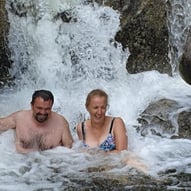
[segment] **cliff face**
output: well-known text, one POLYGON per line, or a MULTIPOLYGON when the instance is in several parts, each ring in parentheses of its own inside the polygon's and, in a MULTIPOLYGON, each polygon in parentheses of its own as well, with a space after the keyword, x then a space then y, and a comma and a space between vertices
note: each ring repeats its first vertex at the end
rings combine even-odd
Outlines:
POLYGON ((9 69, 11 65, 11 63, 8 58, 9 53, 7 43, 7 35, 9 27, 9 24, 7 20, 7 16, 5 8, 5 0, 0 0, 0 34, 0 87, 4 86, 4 83, 8 81, 10 77, 9 74, 9 69))
MULTIPOLYGON (((169 42, 169 38, 167 22, 167 11, 166 4, 164 0, 135 0, 104 0, 104 3, 104 4, 112 7, 116 10, 120 11, 121 15, 121 30, 116 36, 116 40, 122 43, 124 48, 128 46, 131 54, 126 64, 126 67, 129 73, 136 73, 145 71, 156 70, 162 73, 166 73, 171 75, 171 67, 169 63, 168 53, 170 48, 168 46, 169 42)), ((99 4, 103 3, 103 1, 98 0, 99 4)))
POLYGON ((190 27, 188 34, 185 45, 184 46, 183 53, 180 59, 179 58, 180 62, 179 67, 179 72, 184 80, 189 84, 191 85, 191 29, 190 27))

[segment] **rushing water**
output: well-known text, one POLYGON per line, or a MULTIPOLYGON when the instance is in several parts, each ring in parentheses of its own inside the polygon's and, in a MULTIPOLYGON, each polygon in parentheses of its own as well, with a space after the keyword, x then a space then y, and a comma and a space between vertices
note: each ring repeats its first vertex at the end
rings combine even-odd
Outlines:
MULTIPOLYGON (((139 181, 131 181, 132 177, 138 180, 140 176, 146 175, 157 180, 168 179, 169 174, 165 176, 165 172, 170 172, 171 180, 168 189, 182 188, 172 177, 181 174, 191 174, 191 141, 184 139, 177 140, 151 135, 142 138, 135 130, 133 126, 138 124, 137 118, 152 101, 156 101, 162 98, 167 98, 175 100, 186 107, 190 106, 191 87, 182 80, 178 74, 172 77, 153 71, 130 75, 125 71, 125 64, 129 54, 128 49, 123 51, 121 45, 114 41, 114 37, 119 28, 119 14, 111 8, 92 4, 84 4, 79 0, 37 0, 33 1, 21 0, 7 0, 6 8, 9 12, 10 29, 9 44, 12 54, 13 66, 11 73, 15 78, 16 87, 1 90, 0 99, 1 117, 20 109, 26 109, 30 108, 31 95, 34 90, 42 88, 50 89, 55 94, 55 104, 53 109, 62 114, 68 119, 72 133, 76 141, 72 149, 60 147, 42 152, 35 152, 24 155, 16 153, 14 143, 14 131, 10 130, 0 134, 0 191, 7 191, 62 190, 106 190, 118 190, 113 182, 106 182, 110 180, 120 180, 123 184, 123 189, 136 190, 139 181), (109 94, 110 104, 108 115, 121 116, 124 120, 127 128, 129 141, 129 150, 116 155, 88 154, 79 150, 74 127, 79 121, 88 116, 84 106, 86 94, 94 88, 102 88, 109 94), (133 158, 133 154, 139 158, 147 168, 146 172, 142 172, 140 166, 136 169, 126 164, 124 160, 133 158), (69 23, 63 21, 59 16, 64 10, 72 17, 69 23), (123 180, 128 179, 126 184, 123 180)), ((185 22, 182 28, 177 31, 179 25, 176 20, 177 16, 173 11, 169 14, 171 41, 181 51, 183 40, 179 38, 184 27, 188 26, 189 5, 185 9, 181 2, 171 1, 171 9, 182 11, 185 22)), ((189 180, 184 188, 189 189, 191 185, 189 180)), ((191 5, 188 0, 187 4, 191 5)))

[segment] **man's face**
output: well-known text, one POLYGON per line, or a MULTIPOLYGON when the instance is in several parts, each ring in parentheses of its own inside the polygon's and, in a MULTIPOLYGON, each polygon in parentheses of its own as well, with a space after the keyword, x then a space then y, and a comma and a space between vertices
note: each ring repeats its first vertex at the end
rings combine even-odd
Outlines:
POLYGON ((48 100, 46 101, 42 99, 44 98, 38 97, 35 100, 33 105, 31 105, 31 106, 33 113, 33 115, 37 122, 38 121, 40 123, 42 123, 46 121, 50 115, 51 114, 52 104, 52 100, 48 100))

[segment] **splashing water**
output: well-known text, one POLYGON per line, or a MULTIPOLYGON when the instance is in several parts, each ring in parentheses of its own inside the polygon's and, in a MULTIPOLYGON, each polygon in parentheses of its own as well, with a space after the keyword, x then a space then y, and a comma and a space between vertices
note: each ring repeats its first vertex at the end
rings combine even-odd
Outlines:
MULTIPOLYGON (((72 184, 77 188, 81 181, 86 180, 87 185, 91 182, 90 175, 97 177, 103 177, 113 174, 123 175, 127 176, 132 175, 129 167, 123 164, 124 159, 129 157, 131 152, 140 157, 148 167, 148 174, 154 176, 169 169, 176 169, 176 173, 181 172, 191 173, 190 163, 191 159, 191 140, 176 140, 153 136, 141 137, 135 130, 133 126, 138 124, 137 118, 151 102, 164 98, 172 99, 188 107, 191 92, 191 88, 177 75, 173 77, 153 71, 130 75, 125 71, 125 64, 129 54, 128 49, 124 51, 119 43, 115 42, 114 37, 119 28, 119 13, 108 7, 99 6, 95 3, 87 4, 81 1, 61 0, 57 1, 38 0, 34 1, 16 0, 18 1, 8 0, 6 6, 10 23, 9 45, 12 55, 13 65, 11 73, 15 78, 16 86, 10 89, 2 89, 0 98, 1 117, 20 109, 28 109, 32 93, 36 89, 46 88, 51 90, 55 96, 54 110, 64 115, 69 121, 72 133, 76 137, 74 127, 79 121, 88 116, 84 106, 87 93, 94 88, 102 88, 109 94, 110 108, 108 114, 116 116, 121 116, 124 120, 127 128, 129 141, 129 151, 125 152, 116 156, 89 155, 78 151, 78 141, 73 149, 59 148, 42 152, 35 152, 24 155, 16 153, 14 145, 14 131, 10 130, 0 134, 0 151, 1 155, 0 170, 0 190, 61 190, 68 189, 67 185, 72 184), (70 17, 70 22, 64 22, 61 18, 62 13, 67 13, 70 17), (103 174, 98 169, 105 167, 103 174)), ((175 23, 171 23, 171 30, 177 27, 175 23)))

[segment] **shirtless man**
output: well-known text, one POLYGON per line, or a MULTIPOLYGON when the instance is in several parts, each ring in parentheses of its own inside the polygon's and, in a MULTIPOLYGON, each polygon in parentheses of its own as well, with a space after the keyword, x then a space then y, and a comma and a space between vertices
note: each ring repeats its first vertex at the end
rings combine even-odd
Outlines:
POLYGON ((69 125, 67 121, 64 117, 60 115, 55 112, 51 111, 54 101, 53 95, 50 91, 46 90, 38 90, 33 93, 32 97, 31 106, 31 110, 23 110, 13 113, 6 117, 0 119, 0 131, 4 131, 10 129, 15 129, 16 133, 16 138, 15 142, 17 151, 21 153, 26 153, 31 151, 42 150, 50 149, 61 145, 70 148, 72 147, 73 139, 69 129, 69 125))

